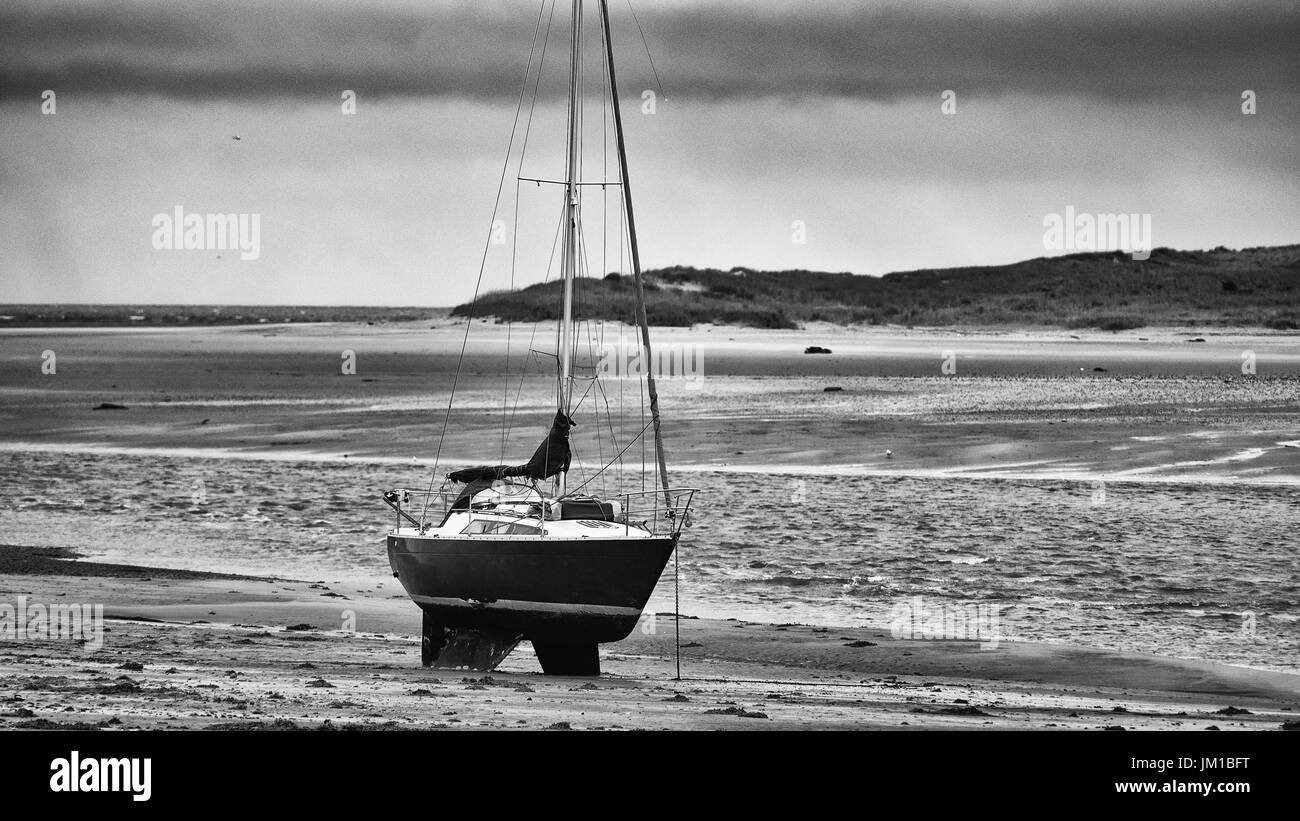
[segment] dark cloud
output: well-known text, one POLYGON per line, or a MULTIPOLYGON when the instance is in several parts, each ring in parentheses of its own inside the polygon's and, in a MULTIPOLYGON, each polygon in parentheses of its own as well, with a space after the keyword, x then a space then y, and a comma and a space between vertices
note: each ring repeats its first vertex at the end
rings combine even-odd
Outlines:
MULTIPOLYGON (((828 2, 654 5, 642 0, 636 6, 667 94, 692 97, 825 96, 890 100, 951 88, 974 95, 1074 95, 1124 102, 1156 101, 1244 90, 1291 93, 1300 88, 1300 67, 1294 44, 1300 41, 1300 11, 1294 2, 1069 3, 899 4, 828 2)), ((335 94, 344 87, 371 94, 443 95, 510 100, 517 94, 537 16, 537 2, 424 4, 232 0, 224 3, 122 2, 84 4, 18 2, 0 8, 0 96, 29 95, 46 88, 103 93, 145 92, 188 97, 335 94)), ((650 70, 624 1, 611 0, 628 85, 650 87, 650 70)), ((554 15, 545 94, 559 93, 568 11, 564 2, 554 15)))

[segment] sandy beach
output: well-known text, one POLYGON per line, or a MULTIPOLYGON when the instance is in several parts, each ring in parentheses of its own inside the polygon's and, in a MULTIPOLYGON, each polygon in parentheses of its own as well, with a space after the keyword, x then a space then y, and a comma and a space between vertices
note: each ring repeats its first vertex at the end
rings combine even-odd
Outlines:
MULTIPOLYGON (((762 619, 700 618, 696 598, 681 619, 682 680, 675 680, 673 615, 660 605, 652 630, 603 647, 600 680, 544 678, 527 642, 490 675, 419 667, 418 612, 384 568, 379 536, 390 521, 376 498, 329 482, 349 464, 347 482, 426 482, 464 326, 445 321, 431 331, 426 324, 4 331, 0 336, 0 506, 0 603, 102 602, 107 626, 101 650, 58 639, 0 642, 5 698, 0 727, 424 727, 688 729, 926 728, 977 729, 1276 729, 1291 721, 1300 702, 1292 557, 1224 572, 1287 580, 1260 609, 1260 646, 1231 657, 1252 666, 1221 664, 1241 606, 1236 598, 1202 607, 1201 592, 1157 592, 1208 638, 1184 644, 1183 658, 1019 637, 990 649, 977 642, 895 639, 880 618, 798 624, 762 587, 747 607, 762 619), (324 539, 316 551, 289 550, 295 531, 324 539), (301 503, 279 482, 316 481, 301 503), (357 374, 340 373, 340 355, 355 352, 357 374), (206 476, 208 501, 191 499, 194 482, 206 476), (57 372, 41 373, 46 350, 57 354, 57 372)), ((1043 491, 1083 492, 1098 533, 1138 520, 1155 500, 1178 521, 1208 499, 1184 488, 1209 487, 1226 523, 1243 506, 1282 511, 1280 494, 1300 480, 1300 349, 1293 335, 1252 331, 1000 332, 814 328, 788 333, 701 326, 658 334, 662 346, 703 346, 704 378, 663 382, 669 456, 680 482, 744 473, 739 499, 776 471, 781 485, 763 509, 777 510, 791 489, 860 476, 882 481, 940 479, 984 498, 1030 498, 1006 481, 1048 482, 1043 491), (1110 489, 1109 520, 1085 497, 1103 480, 1110 489), (1256 374, 1241 373, 1244 351, 1255 354, 1256 374), (805 355, 808 345, 825 345, 831 355, 805 355), (940 371, 952 351, 957 373, 940 371)), ((483 324, 468 351, 444 465, 476 461, 501 447, 501 361, 508 345, 517 367, 535 341, 531 330, 483 324)), ((819 571, 779 570, 731 527, 688 535, 688 568, 724 592, 744 573, 806 599, 819 571)), ((1036 575, 1012 574, 1012 553, 955 543, 944 559, 962 581, 1002 578, 1009 591, 1043 584, 1036 575)), ((1201 578, 1241 548, 1211 530, 1183 535, 1205 550, 1185 571, 1201 578)), ((851 589, 861 613, 897 591, 851 568, 826 583, 851 589)), ((1156 610, 1137 609, 1096 636, 1163 636, 1156 610)), ((545 418, 545 379, 521 390, 523 414, 545 418)), ((1139 588, 1144 573, 1174 584, 1167 566, 1097 582, 1139 588)), ((1256 516, 1240 537, 1252 544, 1282 538, 1256 516)), ((523 422, 506 448, 532 450, 536 427, 523 422)), ((906 516, 910 484, 883 500, 906 516)), ((914 549, 924 549, 935 530, 922 517, 914 549)), ((874 539, 903 525, 877 516, 874 539)), ((813 543, 802 561, 836 547, 832 540, 813 543)), ((1073 605, 1037 615, 1042 625, 1073 605)))
POLYGON ((11 728, 175 728, 254 729, 322 728, 663 729, 1274 729, 1293 721, 1300 702, 1300 676, 1078 648, 1010 642, 990 651, 973 642, 893 640, 886 632, 687 618, 681 622, 682 680, 675 680, 672 614, 657 613, 656 630, 603 648, 604 675, 597 680, 544 677, 526 643, 492 674, 422 669, 419 665, 418 618, 395 583, 362 588, 280 579, 222 578, 121 565, 85 570, 85 563, 61 558, 30 559, 30 551, 0 548, 5 602, 24 595, 29 603, 104 602, 104 646, 95 652, 67 639, 0 644, 4 698, 0 726, 11 728))
MULTIPOLYGON (((815 326, 796 332, 708 326, 656 331, 657 347, 699 359, 698 379, 661 379, 669 453, 675 469, 770 470, 777 466, 813 471, 870 473, 1288 482, 1300 482, 1300 425, 1296 424, 1300 347, 1294 334, 1248 330, 1144 329, 1131 332, 940 330, 815 326), (829 348, 831 355, 804 355, 814 345, 829 348), (1254 373, 1242 373, 1249 353, 1254 373)), ((441 319, 434 323, 277 325, 155 329, 7 329, 0 336, 0 449, 131 449, 306 458, 358 459, 427 464, 434 451, 466 326, 441 319), (356 373, 341 373, 343 354, 355 354, 356 373), (47 350, 56 356, 56 373, 41 370, 47 350)), ((444 462, 472 463, 501 448, 503 395, 540 426, 547 415, 549 384, 527 351, 551 343, 552 327, 476 323, 470 336, 449 426, 458 436, 441 451, 444 462), (503 394, 507 352, 512 374, 530 377, 503 394)), ((603 347, 634 339, 634 331, 613 324, 591 330, 589 362, 597 362, 603 347)), ((516 424, 521 448, 531 449, 534 429, 516 424)))

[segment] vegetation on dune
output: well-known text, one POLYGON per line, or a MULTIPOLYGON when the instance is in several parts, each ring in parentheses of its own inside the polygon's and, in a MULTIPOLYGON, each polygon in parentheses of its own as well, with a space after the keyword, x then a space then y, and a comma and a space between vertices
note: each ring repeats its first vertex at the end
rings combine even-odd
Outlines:
MULTIPOLYGON (((1231 326, 1300 331, 1300 245, 1239 250, 1182 251, 1155 249, 1147 261, 1134 261, 1125 253, 1085 253, 1029 260, 1011 265, 911 271, 876 277, 802 270, 769 271, 735 268, 728 271, 678 266, 646 272, 648 321, 661 327, 712 323, 782 330, 817 321, 847 325, 964 326, 1038 325, 1118 331, 1148 326, 1231 326)), ((90 305, 0 305, 0 328, 34 326, 99 326, 222 325, 301 322, 414 322, 446 317, 448 309, 411 307, 90 305)), ((558 320, 561 301, 560 282, 549 282, 514 291, 489 293, 451 310, 451 316, 523 322, 558 320)), ((577 317, 635 322, 635 286, 630 276, 611 274, 601 279, 584 278, 576 290, 577 317)))
MULTIPOLYGON (((737 268, 726 271, 677 266, 646 273, 647 314, 651 325, 678 326, 706 323, 735 324, 763 328, 793 328, 804 322, 938 326, 1031 324, 1121 330, 1147 326, 1212 325, 1300 329, 1300 245, 1239 250, 1181 251, 1159 248, 1142 262, 1118 252, 1071 254, 999 266, 910 271, 875 277, 801 270, 765 271, 737 268)), ((453 309, 452 316, 496 317, 508 321, 545 321, 559 318, 560 283, 550 282, 510 292, 493 292, 453 309)), ((603 279, 584 279, 576 295, 575 312, 578 318, 635 321, 635 292, 630 277, 610 274, 603 279)))

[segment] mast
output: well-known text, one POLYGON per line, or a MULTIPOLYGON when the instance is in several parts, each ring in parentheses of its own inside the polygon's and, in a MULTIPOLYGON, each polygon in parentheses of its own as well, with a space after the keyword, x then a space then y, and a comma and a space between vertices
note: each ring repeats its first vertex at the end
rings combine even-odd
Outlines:
MULTIPOLYGON (((580 142, 580 100, 582 0, 573 0, 572 21, 572 43, 569 90, 568 155, 565 192, 566 202, 564 228, 564 245, 562 256, 563 294, 563 310, 557 347, 559 366, 558 407, 567 416, 571 413, 573 349, 573 303, 574 281, 577 273, 579 246, 578 220, 579 202, 578 185, 580 142)), ((566 492, 567 473, 562 471, 556 478, 555 496, 561 496, 566 492)))
MULTIPOLYGON (((642 276, 623 130, 613 54, 612 37, 606 0, 599 1, 606 52, 609 82, 622 187, 628 226, 637 302, 637 318, 640 328, 642 345, 646 363, 653 363, 642 276)), ((662 439, 658 395, 652 367, 646 367, 647 392, 649 397, 659 475, 667 507, 671 510, 672 506, 666 462, 662 439)))

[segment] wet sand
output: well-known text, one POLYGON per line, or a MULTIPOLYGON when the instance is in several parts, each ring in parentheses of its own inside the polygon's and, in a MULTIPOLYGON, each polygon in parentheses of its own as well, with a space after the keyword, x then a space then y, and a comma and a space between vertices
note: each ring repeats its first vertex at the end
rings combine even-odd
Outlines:
POLYGON ((392 580, 365 587, 284 579, 210 578, 137 567, 99 568, 92 576, 86 563, 48 557, 33 565, 29 550, 0 547, 0 601, 104 603, 106 629, 101 650, 69 640, 0 641, 0 728, 194 728, 227 729, 346 728, 641 729, 814 729, 885 728, 978 729, 1278 729, 1300 710, 1300 676, 1214 664, 1053 645, 1010 643, 983 650, 978 642, 893 640, 886 632, 685 618, 681 621, 682 679, 675 681, 673 616, 657 613, 653 634, 636 631, 627 641, 603 646, 600 679, 545 677, 525 642, 493 673, 424 669, 419 665, 418 612, 392 580))
MULTIPOLYGON (((297 726, 595 728, 1277 728, 1300 706, 1300 676, 1053 644, 898 641, 881 631, 682 618, 683 681, 674 680, 672 614, 658 614, 655 633, 604 646, 602 679, 546 679, 526 643, 491 675, 420 668, 417 611, 391 577, 358 586, 324 583, 305 562, 297 581, 176 575, 144 567, 67 571, 60 558, 1 550, 0 601, 102 602, 109 620, 104 649, 92 653, 69 641, 0 641, 1 727, 293 727, 297 726), (355 615, 355 630, 343 631, 345 610, 355 615)), ((1295 334, 1142 330, 1121 334, 812 329, 794 333, 698 327, 657 333, 659 345, 704 346, 704 380, 662 383, 669 454, 674 471, 713 470, 1105 478, 1124 480, 1293 483, 1300 480, 1300 345, 1295 334), (1256 355, 1256 375, 1239 372, 1246 351, 1256 355), (955 353, 956 375, 940 372, 946 351, 955 353), (827 345, 832 355, 804 355, 807 345, 827 345)), ((0 452, 39 449, 173 454, 255 459, 361 460, 411 465, 412 481, 426 480, 464 326, 415 324, 369 327, 354 325, 149 330, 6 330, 0 337, 0 452), (340 374, 341 352, 357 353, 357 374, 340 374), (57 355, 57 373, 40 372, 46 350, 57 355)), ((500 449, 504 326, 482 325, 470 347, 450 427, 458 434, 443 463, 478 461, 500 449)), ((516 449, 530 453, 549 411, 545 376, 524 385, 516 449)), ((515 326, 508 337, 516 367, 548 337, 515 326)), ((80 550, 96 552, 93 518, 80 550)), ((358 515, 385 520, 368 505, 358 515)))
MULTIPOLYGON (((674 470, 710 469, 990 476, 1265 482, 1300 482, 1300 336, 1277 332, 1150 329, 1119 333, 826 328, 779 332, 717 327, 656 331, 661 350, 700 351, 702 378, 661 380, 668 454, 674 470), (831 355, 805 355, 808 345, 829 346, 831 355), (1242 374, 1246 354, 1253 354, 1255 374, 1242 374), (956 374, 941 372, 949 352, 956 374)), ((465 326, 443 322, 372 326, 353 324, 163 329, 6 330, 0 336, 0 449, 126 449, 292 458, 359 459, 427 464, 435 452, 465 326), (40 371, 44 351, 56 353, 57 373, 40 371), (341 374, 342 354, 356 354, 356 374, 341 374), (106 402, 126 409, 96 409, 106 402)), ((529 454, 549 418, 550 382, 527 351, 553 343, 548 327, 480 325, 473 328, 449 426, 456 435, 441 452, 444 463, 478 463, 487 455, 529 454), (506 399, 520 409, 506 453, 500 453, 506 399), (507 389, 501 367, 508 349, 513 374, 523 369, 534 376, 507 389)), ((636 407, 636 384, 612 381, 608 390, 611 404, 618 389, 636 407)), ((604 331, 606 344, 632 335, 613 326, 604 331)), ((629 417, 622 432, 640 427, 629 417)))

